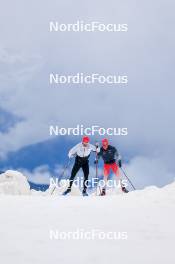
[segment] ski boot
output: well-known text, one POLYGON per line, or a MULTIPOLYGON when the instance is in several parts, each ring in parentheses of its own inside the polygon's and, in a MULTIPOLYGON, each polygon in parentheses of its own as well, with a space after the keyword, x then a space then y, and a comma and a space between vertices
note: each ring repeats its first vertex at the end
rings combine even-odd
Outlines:
POLYGON ((87 192, 85 191, 87 190, 83 190, 82 195, 84 196, 88 196, 87 192))
POLYGON ((126 193, 130 192, 123 186, 120 188, 122 188, 122 192, 126 193))
POLYGON ((71 192, 71 189, 69 187, 65 192, 64 191, 62 195, 65 196, 71 192))
POLYGON ((106 194, 106 190, 107 189, 103 188, 100 194, 100 196, 105 196, 106 194))

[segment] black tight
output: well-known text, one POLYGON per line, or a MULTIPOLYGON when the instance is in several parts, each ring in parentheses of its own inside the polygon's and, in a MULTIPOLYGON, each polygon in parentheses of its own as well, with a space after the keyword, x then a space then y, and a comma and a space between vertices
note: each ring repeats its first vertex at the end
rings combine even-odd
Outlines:
POLYGON ((83 187, 83 191, 86 191, 87 187, 88 186, 86 186, 89 174, 89 163, 87 159, 85 162, 79 162, 75 161, 75 163, 72 169, 71 176, 69 180, 70 180, 69 185, 69 187, 67 188, 71 189, 74 179, 76 175, 80 168, 82 168, 84 175, 83 187))

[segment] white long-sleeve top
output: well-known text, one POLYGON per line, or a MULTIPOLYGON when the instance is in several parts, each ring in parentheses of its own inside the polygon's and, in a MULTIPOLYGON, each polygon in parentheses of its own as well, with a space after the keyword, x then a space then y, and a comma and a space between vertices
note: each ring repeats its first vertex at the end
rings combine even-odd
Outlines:
POLYGON ((80 157, 86 157, 90 155, 91 151, 99 153, 100 152, 100 148, 95 146, 91 144, 87 144, 87 146, 85 146, 81 143, 80 143, 76 145, 69 151, 68 156, 70 158, 71 158, 77 155, 80 157))

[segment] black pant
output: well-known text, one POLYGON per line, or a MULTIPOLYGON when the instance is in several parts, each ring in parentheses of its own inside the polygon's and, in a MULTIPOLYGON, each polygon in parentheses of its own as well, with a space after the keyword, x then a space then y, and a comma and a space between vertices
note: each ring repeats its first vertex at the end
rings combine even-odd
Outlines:
POLYGON ((69 187, 67 188, 71 189, 74 179, 76 175, 80 168, 82 168, 84 175, 83 187, 83 191, 85 192, 87 188, 87 182, 89 174, 89 160, 86 158, 76 157, 74 165, 72 169, 71 176, 69 180, 70 181, 69 183, 69 187))

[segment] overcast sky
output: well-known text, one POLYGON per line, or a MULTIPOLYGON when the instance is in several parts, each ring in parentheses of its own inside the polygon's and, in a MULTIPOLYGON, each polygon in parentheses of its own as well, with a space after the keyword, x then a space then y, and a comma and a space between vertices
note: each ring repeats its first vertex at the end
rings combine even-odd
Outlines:
POLYGON ((6 111, 17 120, 16 125, 11 127, 8 131, 0 130, 0 152, 2 157, 11 151, 16 151, 25 146, 49 139, 48 127, 50 124, 68 127, 74 126, 78 124, 89 125, 95 124, 106 127, 127 127, 129 133, 127 137, 116 137, 112 141, 125 149, 125 153, 130 152, 135 154, 127 168, 132 173, 139 175, 141 170, 144 178, 149 177, 155 177, 158 183, 168 182, 174 178, 174 155, 175 147, 174 136, 175 132, 174 115, 175 110, 174 99, 174 76, 175 56, 174 49, 175 43, 174 28, 175 20, 174 15, 175 5, 174 1, 167 0, 145 1, 133 1, 125 0, 119 3, 115 0, 109 1, 89 1, 85 4, 81 1, 34 1, 17 0, 13 1, 6 0, 1 3, 0 16, 0 98, 2 113, 6 111), (56 72, 62 74, 74 74, 78 72, 128 75, 129 82, 127 87, 86 85, 62 87, 49 86, 49 72, 56 72), (62 23, 74 23, 78 20, 88 21, 98 21, 104 23, 127 23, 129 27, 128 33, 49 33, 49 21, 55 21, 62 23))

